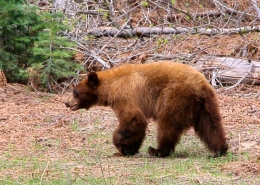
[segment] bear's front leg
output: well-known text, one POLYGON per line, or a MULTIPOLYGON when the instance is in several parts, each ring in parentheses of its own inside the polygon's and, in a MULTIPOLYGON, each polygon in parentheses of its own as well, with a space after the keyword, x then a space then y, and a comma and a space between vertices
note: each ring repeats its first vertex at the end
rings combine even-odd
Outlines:
POLYGON ((113 142, 119 153, 125 156, 130 156, 134 155, 138 153, 143 141, 145 137, 147 124, 144 120, 137 117, 130 119, 130 121, 126 122, 120 122, 118 128, 114 131, 113 138, 113 142))
POLYGON ((142 141, 140 140, 133 139, 135 134, 129 133, 126 131, 116 129, 113 136, 113 142, 115 146, 119 152, 121 154, 125 156, 131 156, 137 154, 142 143, 142 141))

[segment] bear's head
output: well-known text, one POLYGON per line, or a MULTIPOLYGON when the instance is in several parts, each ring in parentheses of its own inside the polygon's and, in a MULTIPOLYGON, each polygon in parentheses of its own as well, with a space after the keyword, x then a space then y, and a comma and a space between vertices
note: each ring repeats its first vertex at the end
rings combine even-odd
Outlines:
POLYGON ((79 109, 84 109, 82 108, 88 109, 97 103, 98 99, 98 97, 96 92, 97 86, 98 88, 99 82, 98 77, 96 72, 90 72, 87 77, 87 78, 81 81, 78 85, 74 87, 73 93, 64 104, 72 110, 75 111, 79 109))

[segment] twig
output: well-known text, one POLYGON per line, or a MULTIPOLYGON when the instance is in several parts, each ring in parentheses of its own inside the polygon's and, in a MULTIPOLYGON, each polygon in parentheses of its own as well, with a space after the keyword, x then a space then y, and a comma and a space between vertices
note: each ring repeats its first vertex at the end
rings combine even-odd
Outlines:
POLYGON ((195 169, 200 173, 198 174, 203 174, 198 167, 198 166, 195 165, 195 169))
MULTIPOLYGON (((211 69, 213 69, 212 73, 211 82, 212 86, 215 87, 217 86, 216 80, 220 85, 221 86, 223 87, 223 85, 217 77, 218 69, 217 67, 214 67, 212 68, 211 69)), ((200 69, 201 72, 203 69, 200 69)), ((210 68, 207 68, 205 69, 210 69, 210 68)))
POLYGON ((238 146, 239 144, 238 148, 239 146, 238 150, 239 154, 239 161, 241 156, 241 155, 240 151, 241 153, 241 139, 240 132, 238 136, 239 141, 238 146))
POLYGON ((102 176, 104 180, 104 184, 107 185, 106 180, 104 175, 104 171, 102 166, 100 158, 99 159, 99 165, 101 170, 102 176))
POLYGON ((40 185, 42 184, 43 177, 45 173, 47 168, 48 168, 49 162, 49 160, 41 176, 40 185))
MULTIPOLYGON (((75 78, 73 78, 67 85, 66 84, 64 88, 62 88, 62 90, 61 94, 64 94, 65 89, 69 87, 73 82, 75 80, 77 83, 77 79, 75 78)), ((79 71, 78 70, 77 75, 79 75, 79 71)))
MULTIPOLYGON (((102 47, 100 51, 104 51, 103 50, 111 41, 112 43, 112 39, 113 41, 122 31, 122 30, 126 31, 124 29, 126 25, 127 25, 130 20, 130 19, 126 21, 120 30, 118 30, 118 32, 113 36, 115 37, 113 37, 102 47)), ((129 32, 128 33, 129 35, 129 32)))
POLYGON ((256 10, 258 17, 259 21, 260 19, 260 10, 256 1, 257 0, 251 0, 254 8, 256 10))
POLYGON ((32 80, 30 83, 31 87, 35 90, 33 91, 39 92, 33 85, 32 80))
POLYGON ((252 60, 249 60, 250 64, 249 68, 246 74, 235 84, 225 89, 225 91, 232 89, 236 87, 250 74, 251 74, 252 69, 254 65, 253 64, 251 61, 252 60))
POLYGON ((51 79, 60 89, 64 89, 52 78, 51 79))
POLYGON ((91 49, 90 51, 91 55, 90 56, 94 58, 100 63, 102 64, 104 68, 108 68, 109 70, 110 66, 111 65, 107 64, 109 63, 104 61, 96 55, 91 49))
POLYGON ((217 72, 218 72, 216 68, 215 70, 213 70, 212 74, 211 83, 213 87, 216 87, 217 86, 216 82, 217 76, 217 72))
POLYGON ((198 184, 202 184, 202 182, 198 179, 200 178, 196 178, 196 180, 200 183, 198 184))

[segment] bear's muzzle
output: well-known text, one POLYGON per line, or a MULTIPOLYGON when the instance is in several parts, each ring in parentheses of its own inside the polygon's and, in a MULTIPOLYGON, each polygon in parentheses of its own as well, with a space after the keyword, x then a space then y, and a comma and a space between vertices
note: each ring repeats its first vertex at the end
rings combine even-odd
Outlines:
POLYGON ((72 104, 68 102, 64 102, 64 103, 68 109, 69 108, 71 109, 69 110, 75 111, 79 109, 79 105, 77 104, 72 104))

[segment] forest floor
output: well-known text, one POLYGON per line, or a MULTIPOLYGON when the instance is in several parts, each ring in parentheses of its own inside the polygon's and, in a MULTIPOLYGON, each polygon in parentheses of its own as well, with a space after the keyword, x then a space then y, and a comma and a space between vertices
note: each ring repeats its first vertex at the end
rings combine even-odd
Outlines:
MULTIPOLYGON (((147 154, 147 146, 156 146, 156 123, 151 122, 147 131, 147 135, 139 154, 132 157, 117 157, 112 154, 117 152, 112 142, 112 134, 118 123, 111 109, 103 107, 97 107, 87 110, 70 111, 63 103, 72 91, 68 90, 63 94, 54 94, 32 91, 30 87, 18 84, 8 84, 0 89, 0 184, 10 185, 17 184, 117 184, 168 184, 260 184, 260 86, 241 84, 237 87, 225 92, 225 87, 217 89, 220 107, 228 140, 229 150, 226 156, 214 159, 209 157, 210 153, 195 135, 192 129, 187 131, 184 135, 174 154, 170 157, 162 159, 151 157, 147 154)), ((152 54, 159 54, 163 56, 169 54, 186 54, 224 56, 241 58, 247 47, 246 55, 242 57, 256 61, 260 61, 260 51, 259 32, 252 33, 207 35, 193 34, 161 35, 139 38, 135 37, 127 39, 108 37, 82 40, 88 49, 94 47, 96 51, 102 51, 99 57, 105 60, 118 61, 124 63, 138 63, 147 62, 157 58, 152 54)), ((258 25, 259 21, 246 23, 241 20, 207 16, 202 20, 192 21, 184 14, 177 14, 180 20, 171 24, 179 24, 185 27, 197 27, 201 24, 205 26, 209 24, 213 27, 221 27, 229 22, 235 24, 239 23, 251 26, 258 25), (222 25, 218 21, 222 20, 222 25)), ((138 23, 142 17, 144 22, 152 24, 145 19, 150 18, 154 25, 162 25, 158 18, 161 11, 154 11, 146 17, 143 10, 136 13, 132 21, 138 23)), ((182 8, 188 12, 197 12, 197 1, 178 1, 182 8), (194 11, 189 11, 189 7, 193 7, 194 11)), ((86 62, 86 54, 79 52, 74 58, 81 63, 86 62)), ((211 1, 203 0, 200 9, 213 7, 211 1)), ((92 66, 87 66, 89 71, 101 68, 94 58, 92 66)), ((103 16, 92 16, 89 22, 95 24, 103 16)), ((124 23, 126 19, 117 18, 124 23)), ((190 64, 197 63, 192 60, 190 64)))
MULTIPOLYGON (((81 156, 78 160, 87 160, 87 155, 94 157, 99 154, 102 156, 112 156, 116 151, 112 143, 112 133, 117 124, 117 120, 112 112, 109 108, 97 107, 87 111, 83 110, 73 112, 66 108, 63 103, 70 92, 63 94, 52 94, 30 91, 28 87, 17 84, 8 84, 7 86, 0 89, 0 181, 8 179, 15 182, 22 178, 32 178, 38 177, 42 183, 43 177, 60 176, 51 172, 49 163, 60 160, 60 164, 73 165, 77 157, 75 153, 80 153, 80 151, 86 151, 85 155, 81 156), (35 166, 35 161, 45 166, 39 167, 35 166), (20 164, 22 159, 28 162, 20 164), (95 138, 91 137, 96 134, 95 138)), ((252 181, 260 183, 260 87, 256 86, 242 86, 227 92, 219 90, 219 100, 221 111, 223 116, 228 139, 228 143, 230 147, 229 152, 233 159, 218 165, 218 169, 223 173, 231 174, 232 178, 236 181, 241 178, 255 179, 252 181)), ((82 165, 73 168, 72 174, 89 173, 82 165)), ((155 128, 155 124, 150 124, 148 132, 148 136, 155 140, 156 136, 155 128)), ((147 146, 142 146, 146 148, 141 150, 142 158, 151 159, 146 152, 147 146)), ((207 151, 205 147, 201 146, 198 149, 204 156, 207 151)), ((185 135, 194 135, 194 131, 188 131, 185 135)), ((188 154, 191 149, 185 149, 188 154)), ((117 173, 112 170, 110 174, 117 173)), ((118 161, 122 160, 119 156, 118 161)))

